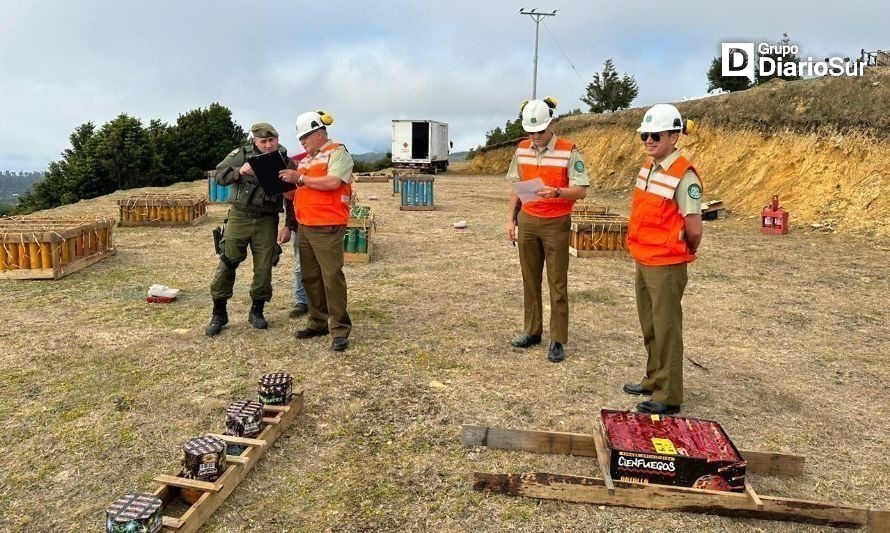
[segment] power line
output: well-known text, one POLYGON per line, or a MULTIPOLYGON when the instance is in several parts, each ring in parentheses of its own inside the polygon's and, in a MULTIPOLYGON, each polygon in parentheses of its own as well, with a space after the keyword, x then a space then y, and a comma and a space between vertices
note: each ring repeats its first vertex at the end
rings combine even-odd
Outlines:
POLYGON ((560 51, 563 55, 571 67, 578 77, 583 84, 585 81, 584 79, 577 70, 561 46, 553 33, 549 28, 545 20, 544 24, 545 28, 548 32, 560 51))

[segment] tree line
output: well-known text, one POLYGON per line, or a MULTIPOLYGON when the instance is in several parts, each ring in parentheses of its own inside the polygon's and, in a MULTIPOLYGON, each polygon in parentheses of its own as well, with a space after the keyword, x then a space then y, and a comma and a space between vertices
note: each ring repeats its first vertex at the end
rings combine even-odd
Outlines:
MULTIPOLYGON (((639 92, 639 86, 633 75, 618 73, 613 60, 610 58, 605 61, 602 72, 595 73, 580 100, 587 105, 589 113, 607 113, 629 108, 639 92)), ((722 77, 722 59, 716 56, 711 62, 707 71, 708 91, 715 89, 737 92, 765 83, 775 78, 779 78, 790 81, 801 78, 785 76, 779 74, 763 75, 755 67, 755 82, 751 83, 745 76, 722 77)), ((484 147, 517 139, 526 135, 521 125, 521 112, 515 120, 507 121, 503 128, 497 127, 486 132, 484 147)), ((796 62, 799 58, 787 52, 783 54, 772 52, 769 56, 787 62, 796 62)), ((791 43, 787 33, 775 45, 777 50, 786 50, 791 43)), ((574 109, 566 115, 581 114, 581 109, 574 109)), ((471 149, 471 159, 475 151, 471 149)))
POLYGON ((20 196, 16 212, 22 214, 55 207, 107 194, 118 190, 150 186, 165 186, 176 182, 201 179, 203 170, 214 168, 234 147, 246 142, 247 136, 243 128, 233 121, 231 110, 214 102, 209 107, 191 110, 179 116, 173 126, 154 118, 145 127, 139 119, 123 113, 100 127, 91 122, 79 125, 69 137, 70 147, 63 151, 60 160, 51 162, 43 180, 35 183, 30 191, 20 196))

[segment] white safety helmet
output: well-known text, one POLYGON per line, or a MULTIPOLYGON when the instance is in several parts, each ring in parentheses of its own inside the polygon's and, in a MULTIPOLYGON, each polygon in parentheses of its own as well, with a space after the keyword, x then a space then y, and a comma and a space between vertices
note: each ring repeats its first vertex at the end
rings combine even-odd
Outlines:
POLYGON ((652 133, 670 131, 683 131, 683 121, 680 112, 675 106, 668 104, 657 104, 647 110, 637 131, 641 133, 652 133))
POLYGON ((299 115, 296 121, 296 133, 298 139, 316 130, 333 124, 333 117, 322 110, 311 112, 306 112, 299 115))
POLYGON ((545 130, 552 121, 553 110, 556 106, 557 102, 552 97, 548 97, 543 100, 527 100, 521 104, 522 126, 527 133, 538 132, 545 130))

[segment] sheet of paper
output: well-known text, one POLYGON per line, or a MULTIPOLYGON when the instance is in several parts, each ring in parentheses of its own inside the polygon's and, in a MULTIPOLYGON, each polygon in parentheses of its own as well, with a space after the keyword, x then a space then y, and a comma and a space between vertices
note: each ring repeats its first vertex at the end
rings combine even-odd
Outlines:
POLYGON ((545 186, 541 178, 537 178, 532 180, 515 182, 512 185, 519 198, 524 203, 543 199, 535 193, 537 191, 545 186))

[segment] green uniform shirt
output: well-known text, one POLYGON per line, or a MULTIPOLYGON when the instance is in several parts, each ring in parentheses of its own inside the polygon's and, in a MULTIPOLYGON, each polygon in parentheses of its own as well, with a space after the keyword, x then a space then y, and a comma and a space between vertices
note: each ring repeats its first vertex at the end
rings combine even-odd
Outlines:
MULTIPOLYGON (((674 192, 674 199, 678 206, 679 212, 681 216, 701 213, 701 204, 702 188, 701 181, 697 176, 690 168, 684 174, 674 192)), ((668 169, 679 158, 681 154, 679 150, 675 150, 659 163, 653 166, 649 179, 668 169)))
MULTIPOLYGON (((252 142, 231 151, 223 161, 217 164, 215 178, 220 185, 236 184, 230 202, 237 208, 247 211, 267 213, 279 213, 284 211, 286 216, 286 224, 291 225, 296 222, 291 202, 284 201, 283 195, 267 195, 253 175, 246 178, 240 175, 240 169, 249 157, 263 154, 252 142)), ((278 149, 286 158, 288 168, 295 169, 295 165, 291 159, 287 157, 287 149, 282 145, 278 149)))
MULTIPOLYGON (((573 148, 570 157, 567 170, 568 170, 569 186, 581 186, 588 187, 590 184, 586 166, 580 153, 577 148, 573 148)), ((508 181, 515 182, 520 180, 517 155, 514 151, 512 160, 506 176, 508 181)), ((555 150, 557 136, 553 135, 547 145, 543 149, 539 150, 532 145, 532 147, 535 151, 538 164, 540 164, 541 158, 546 152, 555 150)))

